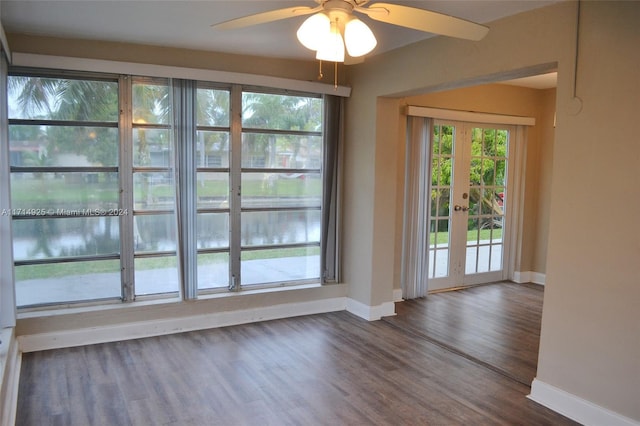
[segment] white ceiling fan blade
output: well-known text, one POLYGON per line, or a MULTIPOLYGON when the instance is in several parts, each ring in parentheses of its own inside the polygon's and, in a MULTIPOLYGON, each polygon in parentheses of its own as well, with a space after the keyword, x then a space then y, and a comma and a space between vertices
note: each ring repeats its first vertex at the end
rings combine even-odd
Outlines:
POLYGON ((387 23, 410 28, 421 31, 453 37, 477 41, 482 39, 489 31, 488 27, 469 21, 436 12, 388 3, 376 3, 366 8, 357 8, 356 10, 366 14, 371 18, 375 20, 387 23))
POLYGON ((294 17, 308 15, 322 10, 321 6, 314 8, 302 6, 293 7, 275 10, 234 19, 211 25, 211 27, 217 30, 226 30, 246 27, 294 17))

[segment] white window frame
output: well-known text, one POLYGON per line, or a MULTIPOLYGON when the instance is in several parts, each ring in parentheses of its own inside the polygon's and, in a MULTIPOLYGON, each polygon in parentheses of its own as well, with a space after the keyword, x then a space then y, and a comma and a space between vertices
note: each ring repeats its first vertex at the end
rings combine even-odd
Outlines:
MULTIPOLYGON (((121 264, 121 275, 122 301, 131 302, 136 299, 134 269, 135 249, 133 245, 133 182, 132 173, 135 169, 132 156, 132 133, 135 125, 132 121, 131 106, 132 82, 141 77, 125 75, 116 76, 99 72, 98 76, 110 76, 119 81, 120 108, 121 112, 118 124, 120 141, 119 162, 117 169, 120 183, 120 208, 129 210, 132 214, 120 216, 120 227, 121 249, 119 257, 121 264)), ((236 223, 232 232, 237 233, 237 243, 230 243, 230 259, 237 259, 230 262, 230 283, 233 283, 234 271, 240 271, 240 235, 240 227, 236 223)), ((30 74, 35 77, 48 76, 63 78, 68 77, 83 78, 84 72, 59 71, 37 68, 29 68, 30 74)), ((231 192, 240 185, 240 155, 234 155, 230 160, 230 182, 231 192)), ((103 304, 107 301, 88 300, 57 302, 40 306, 26 306, 21 309, 59 307, 74 305, 84 305, 103 304)), ((284 285, 304 285, 314 281, 321 282, 323 273, 319 266, 320 275, 318 279, 288 282, 268 283, 261 285, 250 285, 251 289, 270 287, 280 287, 284 285)), ((197 280, 189 279, 189 282, 183 282, 181 287, 182 299, 198 297, 197 280)), ((230 122, 232 143, 241 144, 242 127, 239 115, 230 122)), ((306 91, 275 90, 271 88, 262 88, 264 93, 306 95, 317 97, 317 93, 306 91)), ((243 86, 235 84, 231 86, 232 105, 241 103, 243 86)), ((232 221, 239 221, 241 210, 237 202, 231 208, 232 221)), ((325 85, 311 84, 296 84, 297 87, 318 89, 325 85)), ((331 86, 332 96, 338 92, 344 95, 350 93, 347 88, 335 89, 331 86)), ((93 67, 106 61, 91 61, 93 67)), ((245 88, 252 91, 257 88, 253 85, 245 88)), ((241 152, 237 145, 234 151, 241 152)), ((193 205, 198 205, 194 196, 193 205)), ((26 63, 19 58, 18 63, 26 63)), ((241 286, 236 286, 234 290, 239 290, 241 286)), ((195 81, 196 85, 203 81, 195 81)))

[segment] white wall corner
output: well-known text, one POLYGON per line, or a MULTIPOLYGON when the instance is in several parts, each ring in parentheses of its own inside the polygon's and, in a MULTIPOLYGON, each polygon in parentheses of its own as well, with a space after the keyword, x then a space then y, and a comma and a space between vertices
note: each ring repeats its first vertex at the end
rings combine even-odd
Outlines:
POLYGON ((395 302, 399 302, 403 301, 402 289, 398 288, 398 289, 393 288, 393 301, 395 302))
POLYGON ((603 425, 612 426, 640 426, 640 422, 634 420, 602 407, 534 378, 528 398, 544 406, 565 416, 586 426, 599 426, 603 425))
POLYGON ((530 271, 524 271, 522 272, 518 271, 514 271, 513 281, 517 283, 533 283, 535 284, 544 285, 546 280, 546 274, 530 271))
POLYGON ((18 349, 18 344, 15 338, 13 327, 0 330, 0 424, 5 425, 11 425, 15 424, 19 381, 21 364, 21 354, 18 349))
POLYGON ((351 298, 347 298, 346 310, 351 313, 368 321, 380 320, 382 317, 395 315, 395 305, 393 301, 383 303, 376 306, 369 306, 351 298))

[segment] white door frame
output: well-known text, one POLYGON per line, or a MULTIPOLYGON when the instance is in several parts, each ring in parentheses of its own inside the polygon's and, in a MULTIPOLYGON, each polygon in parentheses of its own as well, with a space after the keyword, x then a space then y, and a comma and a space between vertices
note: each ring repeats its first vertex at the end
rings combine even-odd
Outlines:
MULTIPOLYGON (((507 198, 507 207, 509 213, 505 224, 506 235, 509 240, 503 242, 503 268, 502 279, 513 279, 517 265, 520 264, 522 240, 523 212, 522 206, 524 191, 524 180, 526 153, 526 126, 535 125, 535 118, 451 110, 416 106, 408 106, 406 112, 409 116, 426 117, 441 120, 464 122, 471 124, 478 124, 511 125, 515 126, 510 145, 510 174, 511 196, 507 198)), ((428 284, 429 291, 440 290, 428 284)), ((430 217, 420 219, 430 223, 430 217)), ((430 170, 431 159, 429 158, 429 169, 430 170)), ((468 282, 469 286, 475 282, 468 282)))

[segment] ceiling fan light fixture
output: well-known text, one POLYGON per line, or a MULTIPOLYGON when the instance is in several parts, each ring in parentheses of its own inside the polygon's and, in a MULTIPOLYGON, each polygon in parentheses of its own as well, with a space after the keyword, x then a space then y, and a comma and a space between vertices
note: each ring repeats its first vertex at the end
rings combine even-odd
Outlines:
POLYGON ((323 13, 318 13, 312 15, 302 23, 297 32, 297 38, 303 46, 311 50, 317 51, 319 48, 323 38, 327 37, 331 30, 331 23, 329 17, 323 13))
POLYGON ((320 37, 320 44, 317 50, 316 59, 325 61, 340 62, 344 62, 345 54, 345 47, 343 39, 336 21, 332 21, 330 25, 330 32, 320 37))
POLYGON ((362 21, 356 18, 353 18, 348 21, 345 27, 344 33, 345 42, 347 51, 351 57, 357 57, 365 55, 372 51, 378 43, 371 29, 362 21))

